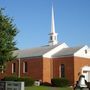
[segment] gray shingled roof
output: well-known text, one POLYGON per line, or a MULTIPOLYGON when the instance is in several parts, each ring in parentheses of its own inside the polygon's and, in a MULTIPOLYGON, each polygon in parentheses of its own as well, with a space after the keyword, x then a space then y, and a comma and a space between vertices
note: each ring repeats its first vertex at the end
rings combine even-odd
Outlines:
POLYGON ((56 44, 58 45, 50 46, 48 45, 40 47, 34 48, 23 50, 18 50, 14 51, 14 54, 12 55, 16 56, 17 54, 17 58, 21 58, 32 57, 37 57, 41 56, 52 49, 60 45, 61 44, 56 44))
POLYGON ((65 48, 53 55, 52 57, 60 57, 71 56, 80 49, 83 47, 75 47, 73 48, 65 48))

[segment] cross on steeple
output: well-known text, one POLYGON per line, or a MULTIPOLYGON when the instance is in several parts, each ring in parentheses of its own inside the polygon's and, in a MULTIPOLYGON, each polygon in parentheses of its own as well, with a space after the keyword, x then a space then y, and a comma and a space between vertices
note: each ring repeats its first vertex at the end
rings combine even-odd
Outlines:
POLYGON ((50 35, 49 45, 54 45, 58 43, 57 38, 57 33, 55 31, 55 24, 54 19, 54 15, 53 4, 52 6, 52 14, 51 27, 51 31, 49 35, 50 35))

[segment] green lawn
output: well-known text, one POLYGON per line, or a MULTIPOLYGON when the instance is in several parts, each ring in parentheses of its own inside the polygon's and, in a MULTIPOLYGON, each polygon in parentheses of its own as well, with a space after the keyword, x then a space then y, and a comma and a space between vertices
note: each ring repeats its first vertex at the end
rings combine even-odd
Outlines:
POLYGON ((25 90, 74 90, 70 88, 69 87, 65 88, 61 88, 53 87, 41 86, 32 86, 30 87, 26 87, 25 90))

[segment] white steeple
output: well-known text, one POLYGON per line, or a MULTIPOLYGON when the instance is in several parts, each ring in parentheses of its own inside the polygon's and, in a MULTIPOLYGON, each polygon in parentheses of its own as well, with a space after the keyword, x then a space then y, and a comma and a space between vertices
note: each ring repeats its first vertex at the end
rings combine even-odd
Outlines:
POLYGON ((54 19, 54 15, 53 4, 52 6, 52 14, 51 27, 51 31, 49 35, 50 35, 49 45, 54 45, 58 43, 57 38, 57 33, 55 31, 55 24, 54 19))

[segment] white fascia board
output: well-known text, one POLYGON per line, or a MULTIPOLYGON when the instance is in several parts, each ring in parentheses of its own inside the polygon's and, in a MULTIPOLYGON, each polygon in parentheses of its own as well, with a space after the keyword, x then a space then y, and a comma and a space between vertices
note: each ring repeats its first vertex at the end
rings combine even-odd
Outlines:
POLYGON ((83 47, 75 53, 74 52, 74 56, 79 57, 86 58, 90 58, 90 51, 87 45, 86 45, 83 47), (86 51, 85 50, 87 50, 87 54, 86 51))
POLYGON ((51 58, 52 56, 53 55, 59 51, 65 48, 68 48, 68 45, 64 43, 60 45, 51 50, 43 55, 43 57, 51 58))
POLYGON ((82 71, 90 71, 90 66, 84 66, 83 68, 82 66, 82 71))

